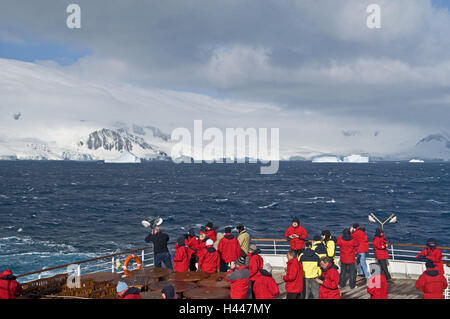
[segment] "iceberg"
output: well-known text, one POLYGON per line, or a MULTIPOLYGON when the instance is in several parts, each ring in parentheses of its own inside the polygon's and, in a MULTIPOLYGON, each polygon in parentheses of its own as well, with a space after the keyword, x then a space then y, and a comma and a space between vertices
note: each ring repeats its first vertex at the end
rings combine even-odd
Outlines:
POLYGON ((352 153, 352 155, 344 157, 343 162, 348 163, 369 163, 369 157, 358 155, 353 155, 352 153))
POLYGON ((320 156, 312 159, 312 162, 315 163, 341 163, 342 161, 339 157, 335 156, 320 156))
POLYGON ((411 163, 424 163, 424 161, 419 159, 412 159, 408 162, 411 163))
POLYGON ((141 163, 141 162, 140 158, 137 157, 130 153, 130 152, 125 151, 121 153, 121 154, 118 158, 114 159, 110 159, 103 161, 106 163, 141 163))

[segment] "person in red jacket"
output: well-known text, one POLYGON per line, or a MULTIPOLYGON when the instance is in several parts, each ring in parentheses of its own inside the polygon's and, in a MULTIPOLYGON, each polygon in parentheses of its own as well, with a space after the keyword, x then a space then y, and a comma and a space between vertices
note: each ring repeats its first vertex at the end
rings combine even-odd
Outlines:
POLYGON ((0 274, 0 299, 14 299, 21 294, 23 290, 21 286, 17 281, 11 270, 7 269, 0 274))
POLYGON ((140 295, 140 291, 138 288, 132 287, 130 288, 125 282, 119 281, 116 288, 117 294, 118 292, 119 299, 142 299, 140 295))
POLYGON ((245 258, 241 257, 235 261, 231 262, 230 269, 225 277, 227 281, 231 282, 230 289, 230 299, 246 299, 248 294, 249 284, 249 272, 247 267, 245 264, 245 258))
POLYGON ((212 222, 208 222, 206 226, 205 227, 205 235, 214 242, 216 242, 217 238, 217 233, 214 227, 212 222))
POLYGON ((290 241, 290 248, 296 252, 297 257, 303 252, 305 245, 305 239, 307 239, 307 232, 305 228, 301 226, 300 227, 300 222, 298 218, 294 218, 291 226, 289 226, 284 235, 286 239, 290 241))
POLYGON ((340 280, 339 284, 341 288, 345 287, 349 276, 349 283, 350 289, 354 289, 356 286, 356 260, 355 256, 357 247, 359 246, 359 242, 351 236, 349 229, 344 229, 342 236, 338 237, 337 244, 340 248, 340 259, 341 267, 340 280))
POLYGON ((385 274, 387 280, 389 281, 391 280, 391 276, 389 272, 388 267, 387 261, 389 258, 389 254, 387 250, 387 248, 388 244, 385 235, 384 237, 384 232, 379 228, 377 228, 376 231, 373 241, 373 244, 375 252, 375 257, 380 265, 384 274, 385 274))
POLYGON ((228 269, 228 264, 238 259, 241 255, 241 248, 239 242, 235 236, 230 232, 232 231, 231 227, 225 227, 225 233, 222 239, 221 238, 218 245, 218 249, 220 256, 221 260, 221 264, 220 271, 225 273, 228 269))
POLYGON ((442 257, 442 253, 440 249, 436 247, 437 243, 435 239, 433 238, 428 238, 426 245, 428 246, 417 255, 417 259, 420 260, 424 261, 431 260, 434 264, 438 270, 440 274, 444 275, 444 269, 442 257))
POLYGON ((253 289, 253 285, 255 280, 255 276, 259 274, 259 273, 262 269, 264 265, 264 261, 262 257, 260 256, 261 250, 256 247, 257 246, 253 244, 249 246, 249 252, 247 256, 249 270, 250 276, 249 294, 248 299, 252 299, 255 298, 254 292, 253 289))
POLYGON ((185 244, 188 249, 189 266, 189 270, 192 271, 196 271, 197 269, 195 264, 197 263, 198 259, 197 250, 198 252, 199 246, 199 239, 196 237, 194 229, 190 229, 186 235, 185 244))
POLYGON ((204 231, 200 231, 199 236, 198 243, 198 247, 196 255, 197 255, 197 261, 198 263, 202 255, 204 255, 206 252, 206 242, 208 239, 206 236, 204 231))
POLYGON ((273 299, 279 295, 279 288, 276 282, 272 276, 272 268, 270 264, 264 264, 263 268, 258 273, 254 275, 254 283, 253 285, 254 299, 273 299))
POLYGON ((199 269, 203 272, 212 274, 218 271, 220 267, 220 256, 217 250, 213 247, 214 243, 210 238, 206 242, 206 246, 204 254, 200 257, 199 262, 199 269))
POLYGON ((358 240, 359 244, 356 250, 357 255, 356 257, 356 261, 358 272, 358 274, 364 276, 367 281, 369 278, 369 273, 367 268, 367 264, 366 260, 369 249, 369 245, 367 235, 364 228, 363 228, 358 224, 354 224, 352 228, 350 229, 352 237, 358 240))
POLYGON ((315 280, 320 284, 319 295, 319 299, 340 299, 339 279, 339 275, 338 268, 332 261, 330 257, 322 257, 320 263, 322 271, 322 275, 315 280))
POLYGON ((372 299, 388 299, 388 285, 386 280, 386 276, 382 272, 380 265, 376 263, 372 263, 370 266, 370 270, 371 276, 367 283, 367 291, 370 295, 372 299))
POLYGON ((443 291, 447 288, 448 284, 446 279, 443 274, 441 274, 435 265, 430 259, 426 263, 426 271, 420 276, 416 282, 416 288, 419 290, 424 292, 423 299, 444 299, 443 291))
POLYGON ((175 248, 176 249, 175 254, 173 258, 174 265, 173 266, 173 270, 176 272, 185 272, 189 270, 189 261, 190 263, 188 249, 185 244, 185 240, 183 237, 179 237, 177 241, 175 248))
POLYGON ((285 276, 283 278, 285 285, 287 295, 286 299, 300 299, 303 288, 303 269, 302 264, 298 261, 296 252, 294 250, 290 250, 287 254, 287 267, 285 276))

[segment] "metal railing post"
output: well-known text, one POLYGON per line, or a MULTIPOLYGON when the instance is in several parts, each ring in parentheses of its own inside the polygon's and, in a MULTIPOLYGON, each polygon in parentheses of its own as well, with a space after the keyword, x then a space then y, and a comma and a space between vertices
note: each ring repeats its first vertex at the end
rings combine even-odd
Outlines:
POLYGON ((112 262, 111 266, 112 264, 111 268, 113 274, 115 271, 115 259, 116 258, 112 257, 112 261, 111 264, 112 262))
POLYGON ((394 247, 391 243, 391 248, 392 260, 395 260, 394 249, 394 247))
POLYGON ((145 255, 145 251, 143 249, 142 252, 142 259, 141 257, 142 261, 141 259, 142 264, 142 268, 144 268, 145 255))
POLYGON ((276 241, 273 241, 274 247, 274 253, 276 256, 277 252, 277 248, 276 250, 277 245, 276 247, 276 241))

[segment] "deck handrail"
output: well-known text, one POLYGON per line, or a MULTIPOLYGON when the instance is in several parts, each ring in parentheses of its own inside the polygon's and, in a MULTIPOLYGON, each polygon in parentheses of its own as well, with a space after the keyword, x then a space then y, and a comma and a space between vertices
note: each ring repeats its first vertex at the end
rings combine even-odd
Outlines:
MULTIPOLYGON (((399 243, 389 243, 389 245, 398 246, 410 247, 419 248, 425 248, 428 246, 424 245, 405 244, 399 243)), ((267 241, 267 242, 271 241, 280 242, 284 242, 288 241, 287 239, 283 239, 277 238, 279 239, 250 239, 253 241, 267 241)), ((438 246, 437 247, 437 248, 446 250, 450 250, 450 247, 438 246)), ((373 242, 369 242, 369 244, 373 244, 373 242)))
POLYGON ((74 264, 81 264, 95 261, 103 259, 110 258, 126 254, 129 254, 153 248, 153 244, 145 247, 116 253, 98 257, 93 258, 79 261, 73 262, 66 264, 47 268, 23 274, 17 275, 16 278, 19 278, 28 276, 36 274, 43 272, 46 272, 67 267, 74 264))

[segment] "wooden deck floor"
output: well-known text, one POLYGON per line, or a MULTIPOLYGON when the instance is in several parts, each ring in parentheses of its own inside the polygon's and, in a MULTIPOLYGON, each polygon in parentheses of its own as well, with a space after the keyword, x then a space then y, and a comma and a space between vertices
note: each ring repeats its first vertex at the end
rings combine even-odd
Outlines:
MULTIPOLYGON (((412 279, 393 279, 392 282, 388 283, 388 291, 389 299, 422 299, 422 294, 415 287, 416 280, 412 279)), ((367 287, 364 280, 360 279, 357 282, 357 286, 355 289, 351 290, 348 285, 341 290, 341 299, 368 299, 371 297, 367 292, 367 287)), ((276 281, 278 285, 280 290, 280 294, 279 299, 286 299, 286 293, 283 280, 282 281, 283 272, 273 271, 273 276, 276 281)))

